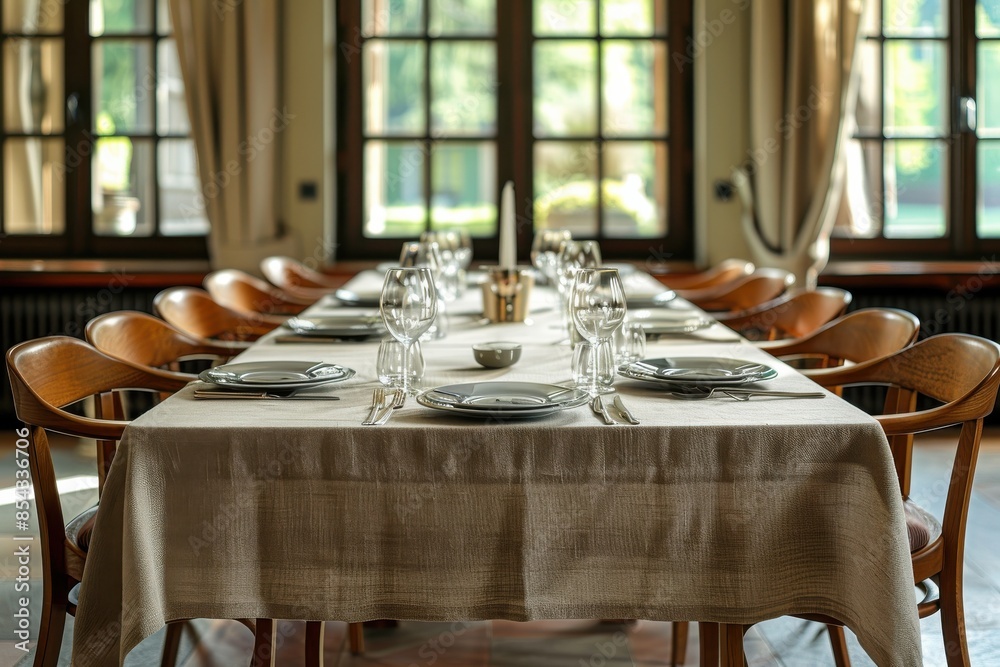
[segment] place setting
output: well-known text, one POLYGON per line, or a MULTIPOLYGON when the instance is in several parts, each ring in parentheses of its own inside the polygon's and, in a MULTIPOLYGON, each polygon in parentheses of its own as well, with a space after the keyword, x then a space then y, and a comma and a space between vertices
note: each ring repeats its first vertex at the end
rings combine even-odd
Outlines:
POLYGON ((208 369, 199 374, 199 381, 209 387, 195 387, 194 399, 231 399, 340 400, 339 396, 328 394, 312 394, 303 392, 345 381, 355 376, 356 372, 352 369, 333 363, 289 360, 285 361, 262 361, 225 364, 208 369))
POLYGON ((827 395, 822 392, 801 392, 781 391, 753 386, 757 383, 772 380, 778 376, 777 370, 765 364, 739 359, 716 357, 680 357, 643 359, 620 365, 617 371, 625 378, 649 384, 664 390, 665 395, 682 400, 702 400, 720 396, 748 402, 752 397, 790 398, 822 398, 827 395))

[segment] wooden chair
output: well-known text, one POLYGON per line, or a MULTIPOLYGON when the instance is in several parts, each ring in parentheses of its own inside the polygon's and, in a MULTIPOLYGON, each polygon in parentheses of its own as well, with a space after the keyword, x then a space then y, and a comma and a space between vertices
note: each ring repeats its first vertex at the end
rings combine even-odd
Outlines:
MULTIPOLYGON (((913 344, 919 332, 919 320, 912 314, 903 310, 874 308, 855 311, 829 323, 808 335, 794 340, 761 343, 760 347, 772 355, 785 360, 805 359, 816 362, 816 367, 799 371, 809 377, 821 369, 839 366, 844 362, 859 363, 888 356, 913 344)), ((686 663, 689 628, 688 622, 674 622, 672 637, 672 666, 686 663)))
POLYGON ((270 285, 256 277, 238 270, 227 269, 211 273, 205 277, 203 285, 215 301, 221 305, 232 310, 247 315, 282 316, 286 317, 300 313, 308 306, 314 303, 316 299, 305 299, 297 298, 270 285))
POLYGON ((690 275, 676 276, 667 275, 659 277, 660 281, 665 284, 668 288, 676 290, 691 290, 709 288, 732 282, 752 274, 755 268, 753 263, 738 259, 727 259, 713 267, 702 272, 690 275))
MULTIPOLYGON (((837 319, 802 337, 785 341, 761 342, 758 347, 785 361, 808 359, 813 361, 816 369, 840 366, 845 362, 858 363, 886 356, 913 344, 919 332, 919 320, 909 312, 895 309, 873 308, 854 311, 837 319)), ((813 372, 814 367, 799 371, 808 376, 813 372)))
POLYGON ((201 289, 190 287, 175 287, 160 292, 154 299, 154 309, 165 321, 184 332, 199 339, 211 339, 221 341, 253 341, 280 325, 281 319, 268 318, 259 314, 247 316, 217 304, 208 293, 201 289))
MULTIPOLYGON (((942 334, 929 338, 889 356, 854 365, 824 370, 814 375, 813 379, 826 387, 872 384, 887 385, 894 389, 886 399, 885 414, 876 417, 888 437, 903 498, 915 584, 924 593, 917 610, 921 619, 939 611, 948 667, 968 667, 970 663, 965 630, 963 592, 964 545, 972 486, 982 435, 984 418, 993 411, 1000 385, 1000 344, 966 334, 942 334), (961 427, 950 477, 943 518, 941 522, 910 499, 913 435, 956 425, 961 427), (939 403, 934 407, 916 412, 916 400, 921 394, 939 403)), ((842 626, 829 625, 837 666, 850 665, 842 626)), ((740 642, 729 647, 743 656, 740 642)))
POLYGON ((823 287, 812 290, 799 289, 790 291, 778 298, 742 312, 716 316, 719 321, 753 340, 775 340, 781 338, 799 338, 812 332, 843 314, 852 300, 852 295, 847 291, 836 288, 823 287))
POLYGON ((719 285, 687 290, 675 290, 678 295, 707 311, 728 312, 746 311, 778 297, 793 285, 795 280, 794 275, 782 270, 765 268, 756 270, 753 274, 719 285))
POLYGON ((179 372, 178 362, 191 359, 209 359, 224 361, 244 350, 245 346, 238 343, 196 338, 162 320, 142 312, 132 311, 119 311, 102 315, 90 320, 86 327, 86 339, 98 350, 127 364, 139 366, 152 373, 191 381, 197 379, 197 375, 179 372))
POLYGON ((296 298, 315 301, 324 296, 332 293, 345 282, 305 266, 302 262, 288 257, 272 256, 262 260, 260 267, 264 276, 271 284, 296 298))
MULTIPOLYGON (((97 505, 65 523, 46 431, 52 431, 76 437, 95 439, 100 443, 118 442, 127 424, 122 418, 117 390, 125 388, 172 392, 184 386, 187 381, 148 372, 105 355, 78 339, 60 336, 25 342, 11 348, 6 357, 17 417, 26 424, 30 472, 34 487, 36 507, 41 536, 43 590, 41 618, 34 662, 35 667, 55 667, 58 662, 66 614, 75 614, 90 540, 97 512, 97 505), (77 416, 63 409, 67 406, 93 396, 97 418, 77 416)), ((174 665, 180 637, 179 625, 169 625, 161 665, 174 665)), ((114 450, 99 446, 98 456, 101 481, 114 450)))

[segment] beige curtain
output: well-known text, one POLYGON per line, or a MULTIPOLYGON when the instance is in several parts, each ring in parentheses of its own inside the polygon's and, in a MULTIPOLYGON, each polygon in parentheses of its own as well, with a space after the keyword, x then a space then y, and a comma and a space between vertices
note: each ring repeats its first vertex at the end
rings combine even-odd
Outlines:
POLYGON ((213 267, 240 268, 257 274, 260 260, 268 255, 297 255, 295 239, 285 234, 280 217, 278 172, 281 136, 293 119, 283 106, 279 77, 281 57, 281 17, 283 0, 170 0, 170 6, 208 219, 211 225, 209 246, 213 267))
POLYGON ((755 0, 751 6, 750 103, 751 158, 732 174, 744 208, 742 227, 754 260, 758 265, 777 267, 793 272, 801 284, 812 287, 829 257, 829 236, 838 214, 844 187, 844 139, 851 122, 854 91, 852 73, 862 0, 755 0))

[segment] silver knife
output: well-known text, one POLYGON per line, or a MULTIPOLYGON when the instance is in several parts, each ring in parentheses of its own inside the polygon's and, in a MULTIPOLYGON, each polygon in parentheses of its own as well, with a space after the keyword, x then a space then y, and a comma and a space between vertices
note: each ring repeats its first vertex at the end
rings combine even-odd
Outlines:
POLYGON ((594 412, 602 416, 606 425, 614 425, 616 422, 611 416, 603 402, 602 397, 599 395, 593 398, 591 402, 591 407, 594 412))
POLYGON ((632 425, 637 425, 640 423, 626 406, 620 396, 616 393, 613 403, 616 408, 625 419, 632 425))
POLYGON ((272 400, 340 400, 340 396, 306 395, 286 395, 263 392, 242 392, 220 391, 211 391, 195 390, 194 397, 198 399, 249 399, 272 400))

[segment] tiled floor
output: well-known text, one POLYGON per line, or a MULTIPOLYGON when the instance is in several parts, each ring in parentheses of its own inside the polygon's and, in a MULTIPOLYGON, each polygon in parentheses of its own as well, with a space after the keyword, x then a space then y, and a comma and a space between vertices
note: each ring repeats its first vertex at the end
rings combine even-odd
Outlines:
MULTIPOLYGON (((366 630, 367 654, 354 658, 347 653, 344 623, 328 622, 326 629, 326 665, 341 667, 475 667, 489 665, 493 667, 649 667, 669 665, 670 623, 642 621, 628 626, 608 625, 589 620, 518 623, 503 621, 464 623, 401 623, 398 628, 366 630)), ((966 604, 967 629, 973 665, 1000 665, 1000 431, 991 431, 985 438, 972 498, 966 555, 966 604)), ((750 666, 808 667, 834 665, 823 626, 785 617, 755 626, 747 636, 746 647, 750 666)), ((0 667, 30 665, 30 657, 15 648, 12 639, 13 574, 11 529, 14 521, 10 490, 14 480, 13 433, 0 434, 0 667)), ((188 624, 178 665, 185 667, 233 666, 247 664, 253 641, 250 631, 235 622, 200 620, 188 624)), ((944 432, 920 439, 914 458, 914 499, 940 516, 953 452, 944 432)), ((67 515, 90 505, 97 496, 91 476, 95 466, 91 447, 60 439, 53 450, 58 475, 68 490, 62 497, 67 515)), ((278 665, 302 664, 304 623, 282 623, 278 665)), ((925 665, 945 665, 938 617, 922 621, 925 665)), ((129 655, 128 665, 158 665, 163 632, 147 640, 129 655)), ((851 636, 853 665, 872 665, 851 636)), ((697 664, 697 628, 693 625, 687 664, 697 664)), ((69 665, 70 621, 61 665, 69 665)))

